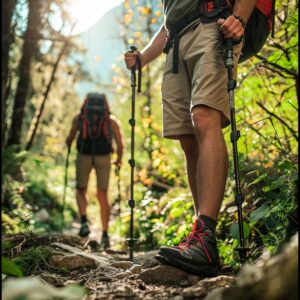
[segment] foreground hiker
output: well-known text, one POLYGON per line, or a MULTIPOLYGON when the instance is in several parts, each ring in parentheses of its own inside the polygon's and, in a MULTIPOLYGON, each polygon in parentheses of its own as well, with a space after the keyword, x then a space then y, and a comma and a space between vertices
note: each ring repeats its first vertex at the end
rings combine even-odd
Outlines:
POLYGON ((108 233, 110 210, 107 194, 111 164, 111 153, 113 152, 112 143, 112 138, 115 139, 117 147, 117 158, 114 164, 119 168, 121 164, 123 149, 122 138, 118 121, 110 114, 107 100, 105 95, 97 93, 89 93, 86 98, 79 114, 74 117, 71 130, 66 141, 67 146, 70 147, 78 132, 77 145, 78 152, 76 164, 76 198, 81 218, 81 227, 79 233, 80 237, 85 237, 89 235, 90 231, 86 213, 88 202, 86 194, 90 172, 94 168, 96 172, 97 180, 97 198, 99 202, 101 210, 102 234, 101 245, 105 248, 109 248, 110 245, 108 233))
POLYGON ((245 23, 253 10, 257 0, 236 0, 233 8, 227 0, 214 1, 176 0, 163 0, 164 23, 150 42, 141 52, 136 51, 125 53, 125 63, 130 70, 136 63, 137 56, 144 67, 163 52, 167 53, 162 87, 163 109, 163 133, 164 137, 178 140, 185 154, 188 179, 194 201, 195 212, 197 217, 191 232, 178 246, 160 248, 156 258, 161 261, 180 268, 192 273, 205 276, 217 276, 219 258, 215 234, 215 230, 220 209, 224 194, 225 185, 228 173, 228 153, 221 129, 230 124, 229 104, 227 88, 227 71, 224 64, 222 39, 233 39, 236 43, 234 47, 235 65, 237 64, 241 49, 245 23))

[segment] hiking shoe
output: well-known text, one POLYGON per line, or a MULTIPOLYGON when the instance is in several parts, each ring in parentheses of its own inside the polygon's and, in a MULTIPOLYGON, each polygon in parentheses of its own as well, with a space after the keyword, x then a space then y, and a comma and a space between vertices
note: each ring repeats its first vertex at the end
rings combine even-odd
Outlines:
POLYGON ((90 232, 89 228, 89 224, 86 222, 85 222, 81 224, 81 227, 79 231, 79 236, 82 237, 86 237, 88 236, 90 232))
POLYGON ((110 243, 109 236, 107 235, 102 235, 102 237, 100 245, 103 249, 107 249, 110 248, 110 243))
POLYGON ((195 222, 191 232, 178 246, 168 247, 164 246, 160 248, 155 258, 161 262, 177 267, 187 272, 202 276, 212 277, 217 276, 219 263, 219 258, 215 235, 215 233, 207 226, 206 226, 202 220, 198 218, 195 222))

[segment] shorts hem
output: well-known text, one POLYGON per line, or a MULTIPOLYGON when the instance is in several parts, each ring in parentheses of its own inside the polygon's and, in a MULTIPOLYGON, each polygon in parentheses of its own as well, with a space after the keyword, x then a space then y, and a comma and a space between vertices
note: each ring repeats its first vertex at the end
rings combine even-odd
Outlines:
POLYGON ((165 131, 163 133, 163 138, 171 139, 176 140, 178 140, 177 136, 188 135, 194 135, 194 131, 193 129, 189 130, 179 130, 173 129, 175 130, 171 130, 165 131))

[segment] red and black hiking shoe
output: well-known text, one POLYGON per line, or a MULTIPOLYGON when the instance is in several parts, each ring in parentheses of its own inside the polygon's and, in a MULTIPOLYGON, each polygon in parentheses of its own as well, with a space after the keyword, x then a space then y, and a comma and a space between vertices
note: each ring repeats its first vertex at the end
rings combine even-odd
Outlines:
POLYGON ((177 267, 189 273, 192 273, 200 276, 211 277, 217 276, 219 265, 219 258, 215 234, 209 227, 204 224, 203 220, 198 218, 195 222, 191 232, 178 246, 168 247, 164 246, 160 248, 155 258, 161 262, 177 267))

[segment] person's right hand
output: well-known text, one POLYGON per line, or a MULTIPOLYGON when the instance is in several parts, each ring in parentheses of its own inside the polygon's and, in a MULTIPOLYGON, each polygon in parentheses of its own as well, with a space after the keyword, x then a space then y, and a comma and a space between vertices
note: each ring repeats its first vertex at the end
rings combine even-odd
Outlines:
POLYGON ((137 57, 139 57, 141 62, 141 66, 143 66, 143 55, 138 51, 133 51, 135 52, 129 51, 124 54, 124 58, 127 68, 130 69, 134 66, 135 66, 137 61, 137 57))

